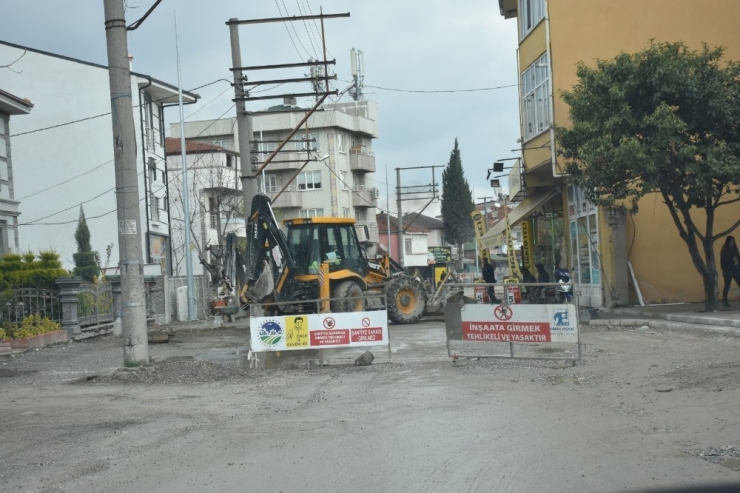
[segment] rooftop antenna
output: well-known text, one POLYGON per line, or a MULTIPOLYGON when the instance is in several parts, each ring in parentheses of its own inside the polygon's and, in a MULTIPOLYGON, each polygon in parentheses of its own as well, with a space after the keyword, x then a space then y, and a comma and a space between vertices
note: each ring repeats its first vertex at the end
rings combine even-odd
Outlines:
POLYGON ((353 79, 353 87, 350 93, 351 97, 356 101, 363 100, 363 95, 362 90, 364 86, 364 53, 360 50, 352 48, 350 52, 351 62, 351 72, 353 79))

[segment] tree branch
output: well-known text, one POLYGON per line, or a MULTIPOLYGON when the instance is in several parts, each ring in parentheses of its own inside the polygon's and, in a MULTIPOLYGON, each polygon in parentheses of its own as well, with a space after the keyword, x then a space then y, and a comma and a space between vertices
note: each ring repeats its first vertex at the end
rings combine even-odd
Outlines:
POLYGON ((733 232, 736 228, 740 227, 740 219, 738 219, 731 227, 721 232, 716 234, 713 238, 713 242, 723 237, 728 235, 733 232))

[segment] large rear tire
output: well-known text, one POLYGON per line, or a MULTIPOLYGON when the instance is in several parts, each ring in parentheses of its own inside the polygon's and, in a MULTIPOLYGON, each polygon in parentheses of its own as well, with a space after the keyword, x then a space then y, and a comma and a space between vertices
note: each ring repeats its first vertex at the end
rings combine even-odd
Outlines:
POLYGON ((426 304, 427 298, 421 283, 415 279, 405 275, 392 278, 386 288, 387 304, 387 312, 390 320, 396 324, 405 324, 418 322, 422 315, 426 304))
POLYGON ((360 286, 355 281, 343 281, 335 287, 332 294, 332 298, 340 298, 331 301, 331 312, 356 312, 364 310, 364 303, 363 292, 360 286))

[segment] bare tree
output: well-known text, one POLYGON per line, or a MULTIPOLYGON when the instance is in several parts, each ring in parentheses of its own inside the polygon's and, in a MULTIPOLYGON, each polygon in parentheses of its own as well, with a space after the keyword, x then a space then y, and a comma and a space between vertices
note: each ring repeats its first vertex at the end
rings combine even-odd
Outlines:
POLYGON ((188 191, 183 189, 183 177, 179 155, 168 156, 169 198, 171 222, 172 261, 174 275, 185 275, 185 256, 189 251, 210 275, 214 283, 220 282, 223 268, 220 259, 220 247, 225 244, 226 235, 244 224, 244 210, 238 171, 239 167, 235 153, 209 144, 195 143, 197 152, 192 152, 189 145, 187 158, 188 180, 188 191), (184 193, 188 193, 190 208, 190 224, 186 225, 184 221, 183 205, 184 193), (191 239, 190 245, 185 246, 185 227, 190 227, 191 239))

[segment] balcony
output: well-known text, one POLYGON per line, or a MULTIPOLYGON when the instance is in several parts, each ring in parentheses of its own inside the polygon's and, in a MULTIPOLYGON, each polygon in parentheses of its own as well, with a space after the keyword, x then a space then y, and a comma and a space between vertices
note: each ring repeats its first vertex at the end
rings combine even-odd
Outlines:
MULTIPOLYGON (((293 170, 299 170, 303 165, 307 159, 307 152, 280 152, 265 169, 266 172, 293 170), (291 161, 289 162, 281 162, 279 161, 291 161)), ((269 155, 269 153, 260 156, 260 160, 257 166, 261 166, 263 162, 269 155)))
POLYGON ((376 188, 367 188, 364 186, 358 186, 352 195, 353 206, 356 208, 366 208, 377 207, 377 202, 379 195, 379 190, 376 188))
POLYGON ((302 208, 302 193, 296 190, 295 186, 290 185, 275 201, 274 197, 278 194, 279 190, 272 193, 268 193, 271 199, 273 208, 275 209, 302 208))
POLYGON ((358 147, 356 148, 351 148, 349 158, 351 171, 364 172, 376 172, 375 156, 372 152, 363 150, 358 147))

